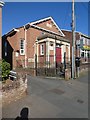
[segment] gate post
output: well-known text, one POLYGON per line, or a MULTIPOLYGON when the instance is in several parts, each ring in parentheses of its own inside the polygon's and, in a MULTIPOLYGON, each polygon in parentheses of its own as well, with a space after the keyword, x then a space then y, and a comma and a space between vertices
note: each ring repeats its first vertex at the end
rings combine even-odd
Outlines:
POLYGON ((66 68, 66 52, 64 52, 64 72, 66 68))
POLYGON ((37 76, 37 55, 35 53, 35 76, 37 76))

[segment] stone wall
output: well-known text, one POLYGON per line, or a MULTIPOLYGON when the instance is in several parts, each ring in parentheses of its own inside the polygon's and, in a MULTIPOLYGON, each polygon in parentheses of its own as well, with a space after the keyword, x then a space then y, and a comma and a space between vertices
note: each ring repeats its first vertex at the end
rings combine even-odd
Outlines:
POLYGON ((26 95, 27 91, 27 77, 25 76, 26 77, 21 76, 18 80, 14 81, 10 80, 7 80, 6 83, 2 84, 2 90, 1 88, 2 96, 2 105, 6 104, 10 104, 8 103, 13 102, 19 99, 23 96, 26 95))
MULTIPOLYGON (((90 69, 90 63, 82 63, 79 68, 79 76, 85 72, 88 72, 90 69)), ((71 69, 70 65, 67 65, 67 69, 65 71, 65 79, 68 80, 71 78, 71 69)), ((76 73, 77 75, 76 70, 76 66, 75 68, 75 76, 77 79, 77 76, 76 73)))

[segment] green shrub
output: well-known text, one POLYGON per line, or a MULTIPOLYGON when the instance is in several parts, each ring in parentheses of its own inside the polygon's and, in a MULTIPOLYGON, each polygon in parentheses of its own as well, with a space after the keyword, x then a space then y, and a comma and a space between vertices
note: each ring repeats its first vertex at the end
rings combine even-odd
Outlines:
POLYGON ((2 70, 1 75, 3 80, 7 78, 8 78, 8 76, 10 72, 10 64, 4 60, 2 60, 0 64, 1 72, 2 70))

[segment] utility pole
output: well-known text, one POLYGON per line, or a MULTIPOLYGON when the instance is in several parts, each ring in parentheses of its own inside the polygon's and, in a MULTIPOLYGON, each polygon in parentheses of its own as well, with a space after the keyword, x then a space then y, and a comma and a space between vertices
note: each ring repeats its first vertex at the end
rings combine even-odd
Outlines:
POLYGON ((76 78, 75 77, 75 20, 74 7, 74 0, 72 0, 72 79, 76 78))

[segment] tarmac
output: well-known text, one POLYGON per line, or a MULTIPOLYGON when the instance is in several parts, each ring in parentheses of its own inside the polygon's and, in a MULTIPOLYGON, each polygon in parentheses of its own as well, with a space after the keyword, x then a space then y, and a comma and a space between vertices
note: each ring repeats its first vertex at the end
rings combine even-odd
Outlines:
POLYGON ((28 76, 28 94, 22 98, 7 105, 2 107, 2 117, 5 118, 15 118, 20 115, 20 110, 21 112, 22 108, 27 107, 29 111, 28 119, 29 118, 88 118, 88 73, 84 73, 77 79, 65 81, 66 80, 56 78, 48 77, 50 78, 44 77, 36 77, 28 76))

